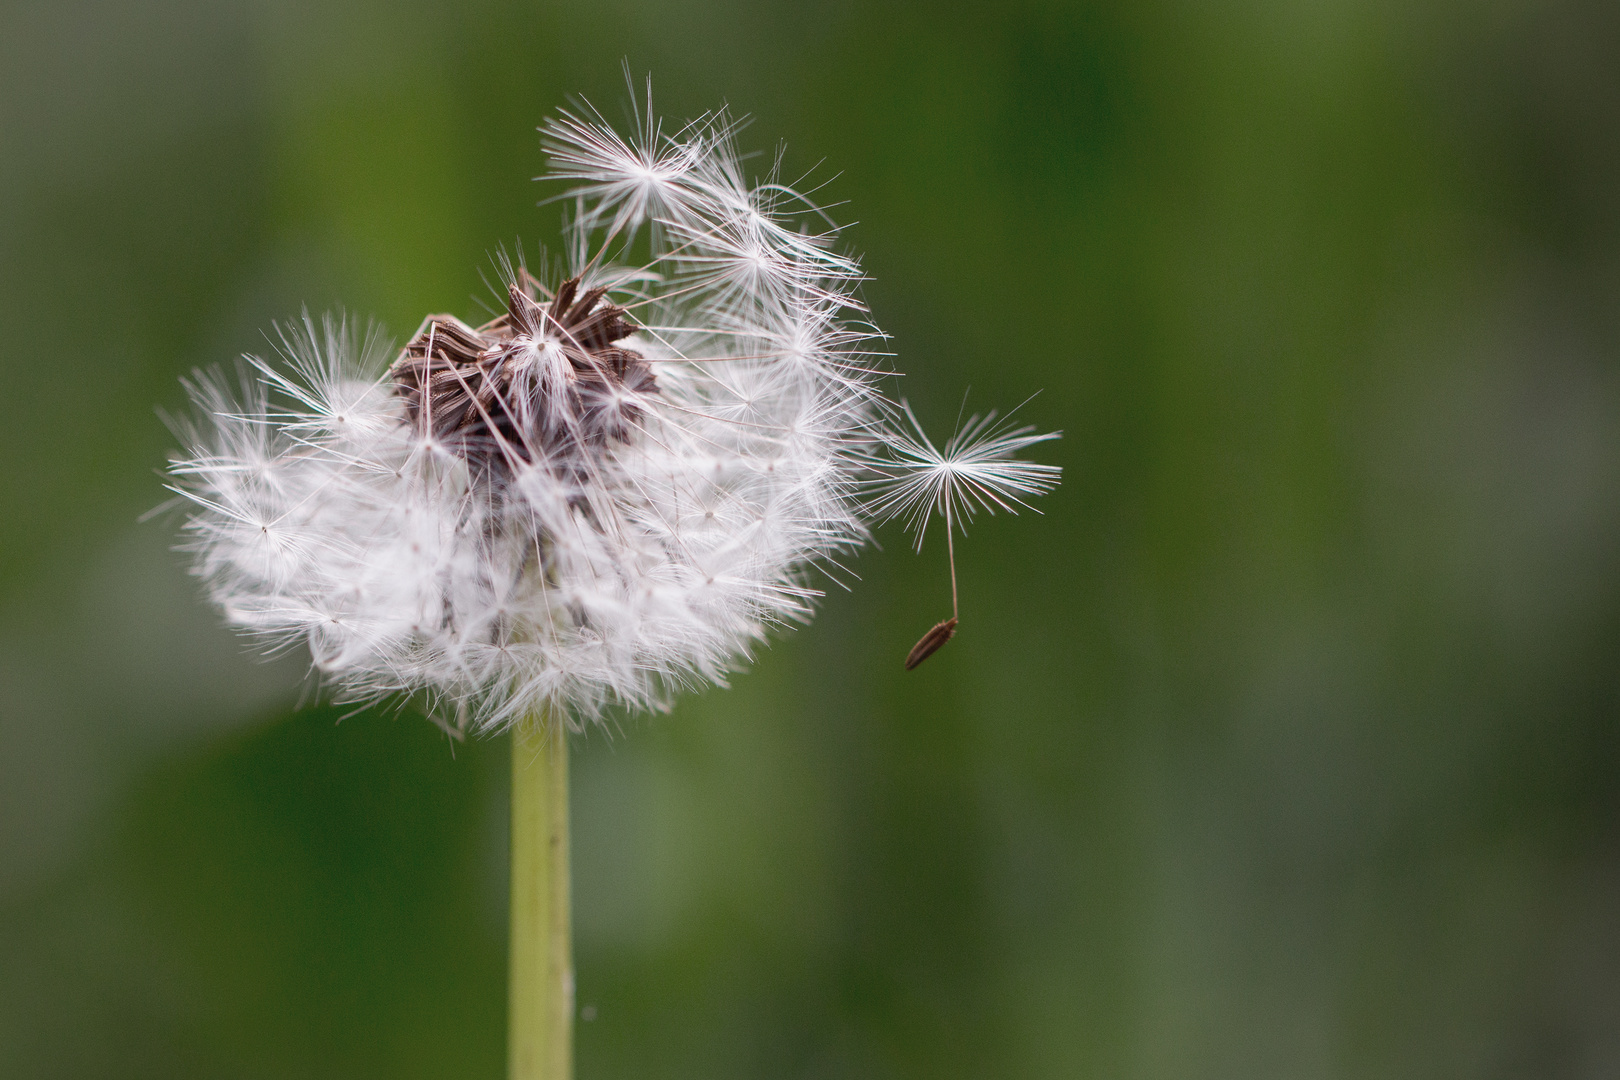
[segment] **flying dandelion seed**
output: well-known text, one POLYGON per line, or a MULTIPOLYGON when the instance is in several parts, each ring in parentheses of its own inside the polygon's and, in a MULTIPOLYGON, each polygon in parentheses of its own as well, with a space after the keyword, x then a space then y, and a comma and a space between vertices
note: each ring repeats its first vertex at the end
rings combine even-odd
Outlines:
POLYGON ((866 508, 879 521, 899 519, 915 536, 915 547, 920 552, 929 522, 937 515, 944 519, 950 569, 952 616, 936 624, 914 646, 905 660, 905 670, 914 669, 953 638, 960 621, 956 568, 954 562, 954 535, 980 511, 1033 509, 1026 500, 1050 491, 1059 483, 1061 467, 1019 460, 1012 456, 1034 445, 1060 437, 1058 432, 1039 434, 1030 426, 1013 428, 1008 422, 998 423, 996 412, 972 417, 938 450, 904 400, 898 408, 906 423, 885 429, 882 440, 883 456, 870 460, 879 477, 866 508))

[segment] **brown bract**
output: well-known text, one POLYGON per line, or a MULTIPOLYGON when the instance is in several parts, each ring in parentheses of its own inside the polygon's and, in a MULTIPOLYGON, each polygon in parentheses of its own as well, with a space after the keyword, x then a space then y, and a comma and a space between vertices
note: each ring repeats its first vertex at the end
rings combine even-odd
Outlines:
POLYGON ((412 420, 422 434, 455 450, 483 471, 505 472, 519 461, 544 461, 559 465, 577 463, 583 453, 629 439, 643 411, 644 395, 658 392, 653 372, 639 352, 615 344, 634 333, 623 308, 605 301, 605 287, 580 291, 580 278, 566 279, 549 300, 540 297, 541 287, 524 271, 508 287, 508 310, 476 329, 449 315, 429 315, 389 372, 412 420))

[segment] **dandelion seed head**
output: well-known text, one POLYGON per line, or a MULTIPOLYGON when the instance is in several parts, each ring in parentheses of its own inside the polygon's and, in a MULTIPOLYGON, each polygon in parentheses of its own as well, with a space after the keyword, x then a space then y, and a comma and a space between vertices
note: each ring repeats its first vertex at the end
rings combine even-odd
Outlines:
POLYGON ((272 651, 307 648, 314 667, 342 701, 413 695, 480 731, 503 730, 542 710, 581 723, 611 706, 662 707, 681 689, 723 682, 773 628, 808 619, 820 594, 811 575, 866 539, 869 520, 900 517, 921 536, 936 511, 958 526, 979 510, 1014 509, 1057 483, 1057 468, 1015 460, 1014 453, 1050 437, 974 418, 938 451, 907 408, 885 401, 886 341, 856 296, 863 275, 826 210, 780 178, 780 155, 761 180, 749 182, 734 143, 741 124, 723 109, 671 130, 654 118, 648 101, 624 136, 584 102, 541 128, 552 181, 571 208, 565 228, 566 273, 540 277, 502 260, 500 314, 478 326, 447 314, 428 316, 400 350, 341 319, 305 317, 281 330, 272 358, 246 358, 234 376, 199 372, 187 384, 196 409, 169 469, 171 487, 191 503, 183 534, 195 569, 228 621, 272 651))
POLYGON ((273 649, 306 646, 315 667, 346 701, 412 693, 491 731, 545 708, 582 721, 612 705, 659 706, 681 688, 722 681, 773 627, 807 618, 818 596, 808 571, 864 539, 855 450, 879 414, 874 332, 861 321, 858 262, 832 250, 830 225, 811 236, 801 220, 820 212, 771 176, 750 187, 733 144, 738 123, 722 111, 671 132, 640 110, 627 138, 587 108, 561 114, 542 129, 552 172, 575 209, 568 223, 569 277, 544 282, 519 265, 504 275, 503 312, 482 326, 434 314, 398 352, 341 320, 304 318, 281 332, 275 357, 247 360, 235 382, 215 371, 190 381, 197 413, 170 468, 171 484, 192 502, 185 535, 195 568, 228 620, 273 649))

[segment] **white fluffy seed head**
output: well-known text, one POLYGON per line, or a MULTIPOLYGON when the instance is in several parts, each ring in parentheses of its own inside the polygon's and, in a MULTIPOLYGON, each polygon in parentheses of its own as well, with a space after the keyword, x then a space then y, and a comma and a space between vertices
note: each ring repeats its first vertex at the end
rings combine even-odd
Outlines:
POLYGON ((284 328, 275 361, 248 358, 234 383, 219 373, 198 373, 188 385, 199 415, 179 430, 187 448, 170 462, 171 487, 190 502, 185 545, 226 619, 273 649, 307 646, 316 668, 346 701, 409 695, 478 732, 504 729, 542 711, 577 724, 610 706, 662 706, 679 687, 723 681, 773 626, 807 618, 817 595, 808 571, 866 538, 864 518, 904 517, 920 533, 931 513, 1008 507, 1057 483, 1056 469, 1007 460, 1012 452, 1047 438, 972 422, 941 453, 878 388, 881 335, 853 294, 862 276, 824 212, 775 177, 749 185, 732 143, 738 126, 723 110, 666 134, 647 112, 628 141, 592 111, 562 114, 542 129, 553 171, 571 205, 568 279, 548 286, 507 265, 508 313, 480 327, 433 315, 401 353, 331 318, 284 328))
POLYGON ((567 328, 506 334, 500 355, 445 370, 456 380, 501 368, 500 389, 484 396, 484 445, 474 454, 410 412, 390 349, 331 319, 287 328, 275 362, 250 359, 237 386, 217 373, 199 373, 189 386, 200 416, 183 434, 187 449, 171 463, 172 486, 192 502, 185 535, 198 572, 231 622, 276 647, 307 644, 316 667, 346 700, 417 694, 482 731, 504 728, 542 709, 579 721, 614 703, 634 708, 664 703, 678 686, 722 681, 772 626, 806 617, 816 596, 806 570, 865 536, 855 499, 857 455, 877 414, 870 353, 876 332, 855 321, 858 262, 832 249, 833 234, 813 206, 773 180, 749 188, 730 142, 735 125, 722 112, 667 135, 649 121, 628 141, 594 115, 562 115, 544 128, 554 172, 574 202, 571 275, 625 309, 635 334, 613 345, 643 359, 657 379, 653 390, 599 378, 588 406, 632 419, 610 437, 567 437, 588 397, 566 395, 592 360, 566 362, 567 328), (534 416, 533 402, 562 411, 547 421, 534 416))

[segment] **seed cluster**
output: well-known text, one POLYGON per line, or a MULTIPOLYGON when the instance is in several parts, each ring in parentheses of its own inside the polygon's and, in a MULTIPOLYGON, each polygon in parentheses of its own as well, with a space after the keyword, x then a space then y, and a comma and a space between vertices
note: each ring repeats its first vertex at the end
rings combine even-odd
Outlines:
POLYGON ((628 441, 643 411, 645 395, 658 392, 655 376, 640 352, 617 344, 636 332, 622 307, 604 301, 606 288, 581 289, 578 276, 562 282, 548 302, 542 302, 540 285, 524 271, 508 287, 508 310, 476 329, 449 315, 429 316, 390 370, 397 393, 404 398, 408 417, 423 436, 446 445, 483 471, 499 475, 521 461, 568 465, 586 451, 628 441))

